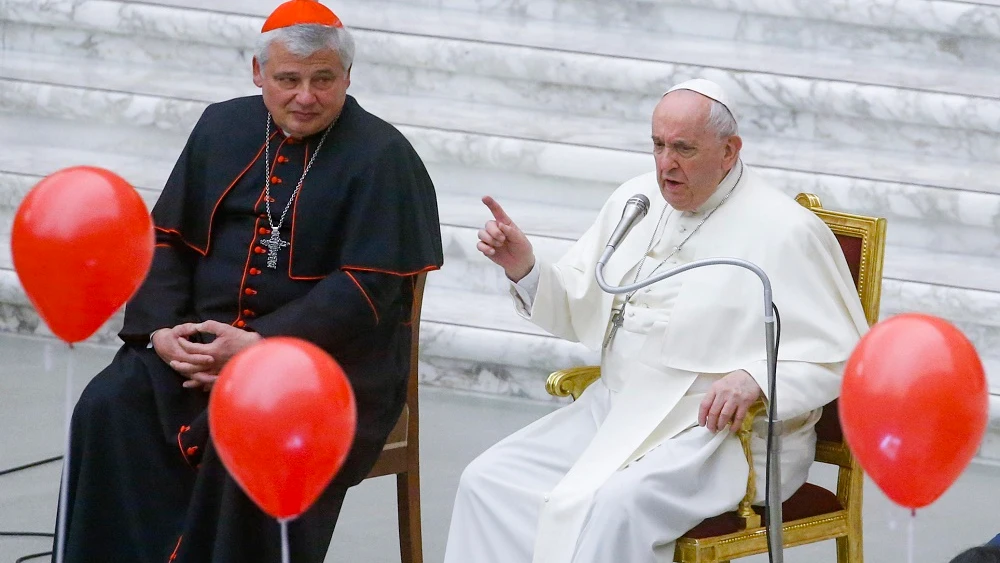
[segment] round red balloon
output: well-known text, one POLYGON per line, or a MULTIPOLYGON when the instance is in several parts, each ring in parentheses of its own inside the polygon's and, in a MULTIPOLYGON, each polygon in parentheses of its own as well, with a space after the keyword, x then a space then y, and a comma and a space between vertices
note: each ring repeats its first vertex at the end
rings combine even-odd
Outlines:
POLYGON ((210 430, 214 445, 224 465, 250 498, 265 512, 279 519, 289 519, 299 516, 313 504, 334 477, 349 453, 356 427, 356 407, 352 389, 340 366, 318 346, 295 338, 279 337, 265 340, 240 352, 225 365, 212 392, 209 407, 210 430))
POLYGON ((11 240, 13 264, 23 287, 39 314, 55 335, 70 344, 88 338, 134 294, 149 271, 154 251, 154 232, 150 215, 138 193, 123 179, 110 171, 93 167, 73 167, 52 174, 37 184, 22 201, 14 219, 11 240))
POLYGON ((988 419, 988 387, 982 364, 971 342, 954 326, 940 318, 919 314, 904 314, 879 323, 861 339, 846 365, 839 405, 843 433, 859 463, 888 497, 901 506, 915 509, 926 506, 938 499, 954 482, 975 456, 985 431, 988 419))

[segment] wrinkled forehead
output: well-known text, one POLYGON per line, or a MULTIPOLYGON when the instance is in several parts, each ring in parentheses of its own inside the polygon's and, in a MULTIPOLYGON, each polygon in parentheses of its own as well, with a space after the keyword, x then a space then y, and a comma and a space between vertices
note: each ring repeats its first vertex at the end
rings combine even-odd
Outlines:
POLYGON ((665 95, 657 105, 653 112, 652 123, 653 135, 665 138, 679 136, 697 138, 708 132, 706 127, 711 109, 711 100, 707 97, 689 90, 678 90, 665 95))

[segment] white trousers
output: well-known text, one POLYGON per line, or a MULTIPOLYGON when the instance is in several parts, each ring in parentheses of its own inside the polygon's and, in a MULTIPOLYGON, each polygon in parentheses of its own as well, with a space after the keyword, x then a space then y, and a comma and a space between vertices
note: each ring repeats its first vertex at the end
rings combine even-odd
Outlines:
MULTIPOLYGON (((575 563, 649 563, 673 561, 674 541, 704 519, 735 509, 745 493, 748 470, 739 439, 727 430, 715 434, 697 425, 666 441, 607 480, 595 496, 571 561, 575 563)), ((463 472, 456 498, 445 555, 444 563, 531 563, 538 519, 547 494, 560 482, 596 434, 612 406, 614 394, 600 380, 589 387, 579 400, 558 410, 506 438, 475 459, 463 472)), ((783 458, 783 496, 789 497, 805 480, 812 457, 797 455, 792 468, 783 458)))

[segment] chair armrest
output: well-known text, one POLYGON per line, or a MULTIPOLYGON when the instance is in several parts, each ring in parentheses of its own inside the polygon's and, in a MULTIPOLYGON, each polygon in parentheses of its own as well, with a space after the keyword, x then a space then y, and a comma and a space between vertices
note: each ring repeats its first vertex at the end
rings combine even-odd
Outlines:
POLYGON ((752 504, 756 496, 756 474, 751 447, 752 429, 754 421, 759 414, 766 413, 765 404, 762 400, 757 400, 749 409, 737 434, 742 446, 749 468, 746 494, 739 504, 738 513, 744 521, 744 529, 756 528, 761 526, 761 516, 753 510, 752 504))
POLYGON ((589 385, 600 378, 600 366, 581 366, 558 371, 549 375, 546 384, 546 390, 551 396, 562 397, 572 396, 574 400, 578 399, 589 385))

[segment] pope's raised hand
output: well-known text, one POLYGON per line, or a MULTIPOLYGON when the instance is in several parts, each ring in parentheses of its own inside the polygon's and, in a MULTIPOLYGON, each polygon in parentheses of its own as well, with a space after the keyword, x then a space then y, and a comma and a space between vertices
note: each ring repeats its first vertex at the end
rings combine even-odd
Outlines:
POLYGON ((532 246, 525 235, 510 218, 499 204, 491 196, 485 196, 482 200, 492 213, 493 219, 488 221, 478 234, 479 238, 476 248, 492 261, 503 268, 508 278, 516 282, 529 273, 534 266, 535 261, 532 246))

